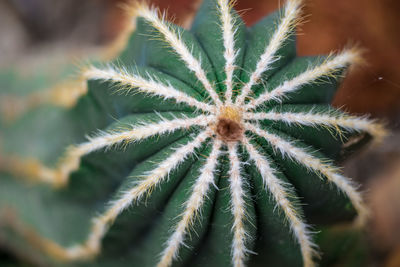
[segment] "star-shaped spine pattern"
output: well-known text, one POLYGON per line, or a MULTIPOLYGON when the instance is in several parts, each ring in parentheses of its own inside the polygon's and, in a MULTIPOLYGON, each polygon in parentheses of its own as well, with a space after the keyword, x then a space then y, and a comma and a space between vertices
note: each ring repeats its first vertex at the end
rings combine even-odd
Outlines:
POLYGON ((106 211, 94 218, 91 230, 85 242, 72 247, 63 247, 47 239, 42 239, 40 245, 45 252, 59 259, 68 260, 88 259, 100 253, 102 239, 118 216, 135 202, 140 201, 158 185, 168 178, 170 173, 205 144, 212 146, 192 188, 191 194, 185 203, 184 210, 165 245, 159 259, 158 267, 172 266, 190 233, 192 225, 200 214, 211 187, 218 188, 214 178, 218 170, 218 160, 225 156, 229 165, 229 189, 231 196, 232 228, 233 236, 231 260, 233 267, 245 266, 247 256, 252 252, 245 246, 250 235, 246 232, 245 219, 247 215, 245 202, 246 194, 245 185, 251 177, 245 175, 245 164, 254 164, 262 179, 265 190, 269 192, 276 203, 276 209, 283 213, 296 241, 299 245, 305 267, 315 266, 317 247, 313 242, 311 228, 304 219, 301 209, 293 200, 294 192, 291 186, 277 176, 278 170, 271 165, 271 158, 265 154, 256 140, 260 138, 269 144, 275 152, 300 164, 333 184, 348 197, 358 213, 358 223, 365 222, 368 212, 356 185, 341 174, 339 169, 330 162, 315 156, 310 149, 298 146, 295 141, 286 139, 262 126, 262 121, 280 121, 301 131, 303 126, 322 127, 340 135, 342 131, 366 133, 379 139, 384 133, 382 126, 374 121, 334 111, 329 113, 313 110, 302 112, 271 110, 265 111, 261 108, 270 104, 277 105, 291 93, 301 89, 303 85, 318 82, 321 77, 332 76, 339 70, 359 61, 360 54, 354 49, 348 49, 330 56, 323 62, 290 79, 284 80, 275 88, 254 95, 253 87, 269 82, 263 80, 262 75, 281 59, 277 53, 298 23, 301 6, 300 0, 287 0, 280 22, 258 61, 254 70, 249 70, 249 80, 241 85, 239 92, 235 91, 236 84, 235 72, 239 67, 237 63, 239 51, 235 44, 236 24, 232 11, 232 3, 227 0, 218 0, 216 4, 220 21, 224 49, 223 53, 225 78, 224 83, 226 90, 221 94, 216 90, 214 81, 210 81, 202 64, 202 59, 192 53, 192 48, 183 41, 181 32, 174 30, 159 11, 144 4, 135 5, 135 13, 153 27, 172 52, 177 54, 189 72, 193 73, 207 96, 206 101, 201 101, 169 83, 161 80, 151 74, 131 71, 112 65, 102 68, 91 66, 84 69, 82 76, 88 80, 108 81, 118 86, 120 91, 131 93, 139 92, 184 104, 196 110, 192 115, 167 119, 160 116, 159 122, 134 125, 123 131, 111 131, 89 138, 87 142, 70 147, 56 168, 48 168, 37 162, 23 163, 15 159, 2 159, 9 164, 4 164, 38 180, 58 187, 67 185, 70 174, 79 168, 82 157, 99 150, 140 141, 153 136, 169 134, 177 131, 197 127, 202 130, 186 144, 181 146, 149 172, 144 173, 133 187, 121 194, 119 198, 110 203, 106 211), (245 153, 248 159, 242 158, 245 153))

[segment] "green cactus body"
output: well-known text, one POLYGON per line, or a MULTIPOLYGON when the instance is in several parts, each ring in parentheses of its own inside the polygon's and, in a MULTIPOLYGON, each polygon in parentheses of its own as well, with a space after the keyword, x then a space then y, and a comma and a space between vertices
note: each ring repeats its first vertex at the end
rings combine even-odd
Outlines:
POLYGON ((250 28, 246 28, 227 0, 205 0, 189 31, 161 19, 157 11, 144 5, 134 6, 136 28, 126 48, 116 61, 107 66, 89 66, 81 72, 87 82, 87 93, 69 110, 51 105, 43 105, 26 114, 11 126, 3 130, 5 155, 0 160, 0 166, 3 172, 0 182, 0 244, 16 252, 23 250, 26 257, 38 264, 66 266, 314 266, 318 252, 308 225, 318 225, 352 219, 358 212, 358 222, 364 222, 367 212, 355 186, 332 164, 370 137, 382 137, 382 126, 365 118, 353 117, 328 105, 337 87, 337 81, 349 65, 357 61, 359 56, 355 48, 325 57, 296 57, 295 26, 299 19, 300 1, 289 0, 281 11, 277 11, 250 28), (37 183, 26 182, 26 177, 37 183))

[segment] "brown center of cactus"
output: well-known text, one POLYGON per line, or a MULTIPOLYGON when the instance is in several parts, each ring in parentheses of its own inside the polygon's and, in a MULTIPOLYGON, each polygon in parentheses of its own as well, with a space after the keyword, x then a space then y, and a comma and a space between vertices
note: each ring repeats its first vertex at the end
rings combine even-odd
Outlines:
POLYGON ((234 141, 238 141, 242 139, 243 133, 243 128, 241 124, 241 112, 235 107, 230 106, 226 106, 221 108, 220 113, 216 126, 216 131, 217 135, 221 140, 229 142, 234 141))
POLYGON ((228 119, 222 118, 220 118, 217 124, 216 131, 221 140, 228 141, 237 141, 241 139, 243 134, 243 129, 240 124, 234 121, 228 119))

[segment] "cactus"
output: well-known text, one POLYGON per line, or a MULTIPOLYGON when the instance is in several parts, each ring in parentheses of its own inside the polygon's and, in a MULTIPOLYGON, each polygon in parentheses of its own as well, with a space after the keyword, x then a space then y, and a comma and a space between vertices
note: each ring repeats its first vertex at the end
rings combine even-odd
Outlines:
POLYGON ((68 109, 49 103, 34 109, 3 130, 3 154, 0 158, 1 179, 0 194, 0 245, 39 264, 64 266, 315 266, 319 249, 313 240, 313 232, 318 226, 355 218, 358 225, 365 223, 368 213, 355 184, 342 175, 335 163, 371 139, 381 139, 385 133, 382 125, 365 117, 352 116, 329 105, 340 79, 350 65, 361 61, 357 49, 351 48, 323 57, 297 57, 295 46, 295 28, 300 20, 301 0, 288 0, 284 7, 250 28, 246 28, 228 0, 204 0, 190 30, 185 30, 167 21, 164 14, 145 4, 135 4, 129 10, 134 18, 135 29, 124 50, 116 60, 107 65, 95 64, 83 67, 80 78, 87 80, 86 95, 80 96, 75 106, 68 109))

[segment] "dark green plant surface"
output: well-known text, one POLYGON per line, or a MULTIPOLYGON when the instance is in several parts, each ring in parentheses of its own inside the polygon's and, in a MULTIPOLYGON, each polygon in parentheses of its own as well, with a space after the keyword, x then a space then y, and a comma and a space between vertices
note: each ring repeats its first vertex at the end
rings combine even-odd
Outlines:
POLYGON ((371 257, 371 246, 368 242, 366 235, 362 231, 346 226, 339 225, 341 226, 335 226, 328 228, 323 228, 316 238, 322 253, 324 255, 321 259, 320 266, 328 267, 329 266, 352 267, 371 266, 368 263, 371 257))
MULTIPOLYGON (((363 118, 353 117, 329 106, 340 79, 349 65, 359 56, 353 48, 328 57, 296 57, 295 29, 300 1, 290 0, 283 9, 272 14, 250 28, 246 28, 240 18, 226 1, 205 0, 189 31, 158 19, 153 11, 141 6, 135 8, 136 28, 125 49, 111 67, 93 66, 84 69, 82 76, 87 79, 87 93, 70 109, 46 103, 26 113, 11 124, 1 123, 2 153, 0 157, 0 244, 17 253, 22 250, 27 260, 54 266, 216 266, 313 266, 316 260, 311 230, 329 224, 352 220, 357 211, 362 219, 365 214, 359 194, 354 187, 333 165, 371 138, 382 134, 381 125, 363 118), (134 198, 111 219, 105 215, 131 192, 154 173, 170 156, 175 160, 165 168, 155 184, 144 188, 143 194, 134 198), (201 66, 221 102, 220 106, 196 71, 189 71, 190 65, 178 48, 181 41, 201 66), (232 79, 226 67, 228 61, 224 55, 229 38, 224 37, 224 15, 232 27, 234 55, 232 79), (169 260, 165 253, 172 237, 185 214, 190 215, 178 244, 177 255, 169 260), (214 182, 203 183, 206 189, 197 202, 189 200, 200 177, 210 178, 214 182), (212 132, 185 156, 175 154, 191 144, 205 129, 212 132), (88 144, 85 148, 98 145, 100 139, 106 143, 77 155, 64 151, 72 144, 88 144), (147 130, 153 133, 137 137, 111 138, 133 129, 141 133, 147 130), (178 127, 176 120, 186 121, 199 116, 212 119, 178 127), (170 42, 158 22, 173 34, 179 33, 177 40, 170 42), (60 176, 60 170, 72 159, 78 159, 77 168, 70 167, 60 176), (188 96, 183 99, 165 91, 168 86, 188 96), (158 84, 151 90, 138 81, 138 77, 158 84), (242 95, 243 89, 253 79, 254 83, 248 95, 242 95), (173 121, 172 125, 155 131, 155 125, 173 121), (264 97, 269 100, 257 106, 253 102, 264 97), (277 92, 275 88, 284 88, 283 93, 267 98, 277 92), (271 117, 261 119, 253 114, 267 114, 271 117), (261 69, 257 80, 250 74, 261 69), (106 229, 96 235, 98 225, 106 229), (274 41, 277 47, 265 50, 274 41), (267 64, 263 67, 258 64, 263 58, 267 64), (97 237, 95 246, 89 237, 97 237), (187 208, 191 202, 196 208, 187 208), (231 79, 233 87, 226 83, 231 79)), ((328 262, 329 256, 324 254, 322 262, 328 262)), ((317 245, 324 242, 317 238, 317 245)))

